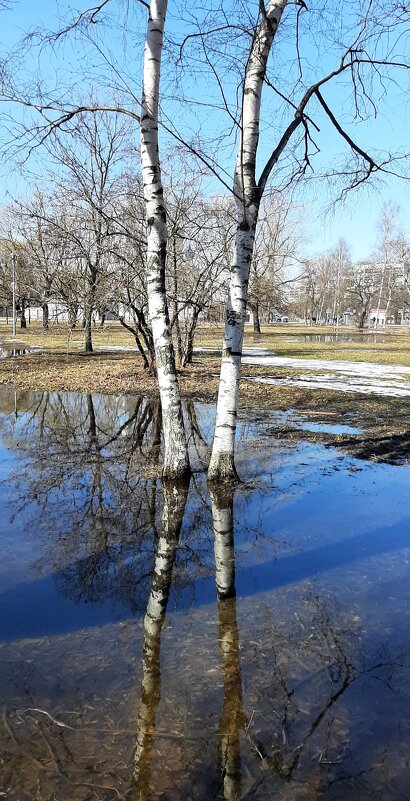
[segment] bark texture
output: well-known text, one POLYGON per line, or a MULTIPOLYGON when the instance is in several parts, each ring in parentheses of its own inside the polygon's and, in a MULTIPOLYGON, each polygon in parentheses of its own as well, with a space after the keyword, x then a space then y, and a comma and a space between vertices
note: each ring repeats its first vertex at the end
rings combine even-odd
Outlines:
POLYGON ((158 144, 158 107, 160 71, 164 27, 167 4, 167 0, 152 0, 150 4, 149 20, 144 53, 143 86, 141 122, 141 159, 147 219, 147 274, 148 304, 156 357, 157 376, 162 408, 164 443, 164 453, 163 476, 168 479, 178 479, 187 476, 190 471, 187 442, 184 427, 180 394, 176 371, 165 285, 165 270, 167 246, 167 225, 160 166, 158 144))
POLYGON ((270 2, 254 35, 245 73, 242 102, 241 133, 234 177, 234 190, 236 201, 237 221, 226 313, 216 422, 212 454, 208 473, 210 481, 224 481, 233 482, 237 480, 234 458, 234 450, 242 348, 249 277, 260 201, 260 192, 256 179, 256 160, 259 138, 261 98, 269 54, 283 12, 289 0, 270 2))

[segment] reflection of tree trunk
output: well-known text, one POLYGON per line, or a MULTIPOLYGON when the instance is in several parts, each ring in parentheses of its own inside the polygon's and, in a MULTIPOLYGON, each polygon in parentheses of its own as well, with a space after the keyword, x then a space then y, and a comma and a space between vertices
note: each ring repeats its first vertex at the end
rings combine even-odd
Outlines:
POLYGON ((159 454, 161 444, 162 422, 162 414, 160 402, 156 401, 153 405, 154 406, 152 422, 151 447, 150 451, 152 455, 159 454))
POLYGON ((150 771, 156 714, 161 694, 160 649, 160 639, 170 591, 173 567, 188 494, 189 483, 179 483, 163 482, 164 503, 161 528, 155 560, 152 584, 144 624, 143 669, 141 692, 138 714, 136 747, 134 752, 133 779, 140 800, 149 797, 150 771))
POLYGON ((95 442, 97 438, 97 429, 95 411, 94 407, 93 398, 91 394, 87 394, 87 408, 89 420, 89 431, 90 439, 95 442))
POLYGON ((211 492, 216 574, 216 582, 218 598, 219 630, 219 640, 224 680, 224 703, 219 726, 220 758, 223 787, 223 797, 225 801, 238 801, 241 795, 240 731, 245 721, 242 705, 242 691, 239 650, 239 640, 236 616, 234 549, 233 520, 233 491, 219 491, 213 488, 211 492))

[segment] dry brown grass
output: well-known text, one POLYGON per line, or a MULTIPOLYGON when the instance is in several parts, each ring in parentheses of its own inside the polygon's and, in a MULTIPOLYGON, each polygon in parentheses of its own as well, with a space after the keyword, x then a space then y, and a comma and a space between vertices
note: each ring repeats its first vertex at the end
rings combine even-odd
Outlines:
MULTIPOLYGON (((0 384, 11 384, 24 389, 95 392, 115 394, 157 394, 157 386, 154 378, 143 369, 141 359, 136 351, 108 351, 113 347, 134 347, 133 338, 116 323, 108 323, 103 330, 98 327, 94 330, 95 353, 90 355, 82 353, 83 344, 81 332, 75 332, 73 340, 68 343, 66 326, 53 326, 49 332, 43 332, 40 324, 34 324, 24 331, 18 331, 17 339, 26 345, 40 347, 43 351, 12 359, 0 360, 0 384)), ((334 329, 312 328, 282 325, 268 328, 259 338, 246 330, 245 345, 270 348, 278 355, 320 358, 339 358, 390 363, 410 364, 410 334, 406 332, 386 332, 380 342, 323 343, 300 340, 300 334, 334 333, 334 329)), ((401 416, 406 413, 407 401, 346 394, 327 390, 307 390, 295 387, 251 383, 245 379, 265 371, 261 368, 245 365, 240 398, 242 406, 258 406, 276 409, 296 408, 311 409, 328 408, 341 415, 357 412, 383 418, 390 414, 401 416)), ((211 401, 216 398, 219 368, 219 360, 215 355, 196 357, 194 364, 179 374, 183 396, 211 401)), ((221 344, 222 327, 204 327, 199 331, 198 346, 217 347, 221 344)), ((11 340, 11 326, 0 325, 0 340, 11 340)), ((284 377, 282 373, 269 368, 269 373, 284 377)))

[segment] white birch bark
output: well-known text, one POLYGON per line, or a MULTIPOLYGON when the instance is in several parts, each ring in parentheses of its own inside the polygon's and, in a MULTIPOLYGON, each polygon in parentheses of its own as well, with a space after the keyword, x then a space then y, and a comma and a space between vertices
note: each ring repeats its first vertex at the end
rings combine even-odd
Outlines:
POLYGON ((158 108, 161 59, 167 0, 151 0, 147 33, 144 52, 143 89, 141 105, 141 160, 147 221, 147 276, 148 304, 156 357, 157 374, 162 410, 164 442, 163 478, 176 479, 188 475, 190 469, 187 443, 184 427, 179 387, 177 378, 165 287, 165 269, 167 245, 167 224, 159 157, 158 140, 158 108))
POLYGON ((236 199, 237 215, 237 229, 234 246, 227 305, 215 431, 211 459, 208 474, 210 481, 222 480, 229 481, 237 480, 234 458, 234 451, 240 371, 248 285, 260 199, 260 194, 256 180, 256 159, 259 137, 261 99, 268 58, 281 17, 288 0, 270 0, 266 12, 254 36, 245 74, 242 99, 241 132, 233 185, 236 199))

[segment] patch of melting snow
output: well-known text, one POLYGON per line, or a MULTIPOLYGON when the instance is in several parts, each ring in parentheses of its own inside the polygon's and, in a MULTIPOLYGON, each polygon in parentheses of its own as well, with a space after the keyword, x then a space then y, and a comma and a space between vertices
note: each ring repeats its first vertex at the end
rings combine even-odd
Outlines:
POLYGON ((347 376, 351 376, 363 378, 379 378, 383 379, 396 378, 405 375, 410 375, 410 367, 399 365, 389 365, 373 362, 356 362, 332 360, 307 359, 284 357, 278 357, 259 352, 256 348, 254 354, 249 351, 244 351, 242 363, 260 366, 287 367, 293 369, 306 369, 314 371, 319 371, 328 370, 334 373, 342 373, 347 376))
POLYGON ((396 382, 390 383, 379 379, 374 380, 363 378, 359 381, 352 381, 347 375, 345 378, 330 374, 325 374, 321 375, 302 375, 298 377, 277 378, 263 377, 247 378, 246 380, 266 384, 295 386, 310 389, 328 389, 337 391, 368 394, 372 394, 389 397, 401 397, 410 396, 410 384, 396 382))
POLYGON ((110 351, 131 352, 137 352, 138 348, 135 346, 129 346, 111 345, 107 346, 103 345, 98 345, 93 347, 98 350, 110 351))
MULTIPOLYGON (((296 369, 307 369, 313 371, 322 371, 320 375, 302 374, 296 377, 290 376, 283 378, 260 376, 245 379, 259 383, 295 386, 310 389, 327 389, 344 392, 371 394, 389 397, 403 397, 410 396, 410 383, 404 377, 410 374, 410 367, 402 365, 389 365, 373 362, 355 362, 336 360, 307 359, 273 356, 267 349, 257 348, 250 348, 243 351, 242 363, 257 366, 296 369)), ((213 348, 207 348, 206 352, 218 352, 213 348)))

